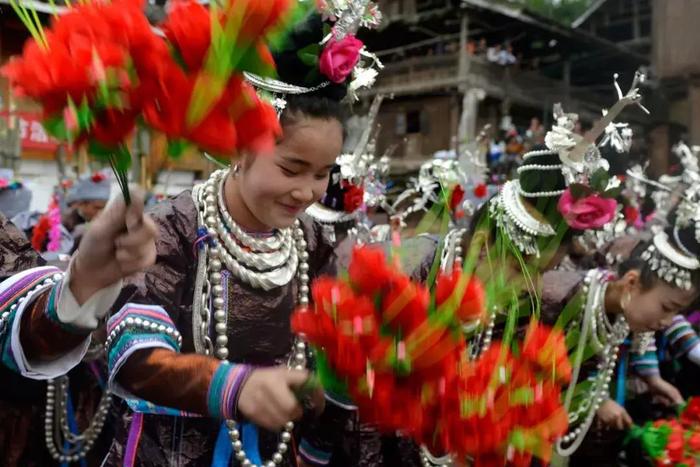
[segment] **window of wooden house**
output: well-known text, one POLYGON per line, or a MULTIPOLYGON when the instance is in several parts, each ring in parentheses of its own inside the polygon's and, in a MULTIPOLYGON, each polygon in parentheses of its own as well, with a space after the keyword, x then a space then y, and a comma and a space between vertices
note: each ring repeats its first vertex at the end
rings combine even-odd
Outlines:
POLYGON ((407 112, 406 117, 406 134, 414 134, 421 133, 422 123, 421 112, 420 110, 416 110, 407 112))

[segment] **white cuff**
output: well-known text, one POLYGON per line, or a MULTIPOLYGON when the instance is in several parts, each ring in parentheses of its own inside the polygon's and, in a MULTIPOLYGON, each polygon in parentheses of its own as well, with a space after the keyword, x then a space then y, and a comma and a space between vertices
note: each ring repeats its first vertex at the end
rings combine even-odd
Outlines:
POLYGON ((123 282, 121 279, 111 285, 99 290, 92 295, 82 306, 78 304, 70 288, 71 273, 73 264, 72 261, 64 277, 62 288, 58 301, 56 311, 58 318, 63 324, 88 331, 96 330, 101 320, 108 314, 112 306, 117 299, 122 288, 123 282))
POLYGON ((687 355, 690 361, 697 365, 700 365, 700 345, 696 345, 688 351, 687 355))
POLYGON ((90 335, 87 335, 83 342, 65 354, 51 361, 29 361, 25 354, 20 337, 20 328, 23 314, 40 293, 48 293, 53 286, 47 286, 23 302, 16 311, 11 332, 11 351, 18 369, 21 375, 28 378, 42 380, 55 378, 65 374, 78 364, 87 352, 90 341, 90 335))

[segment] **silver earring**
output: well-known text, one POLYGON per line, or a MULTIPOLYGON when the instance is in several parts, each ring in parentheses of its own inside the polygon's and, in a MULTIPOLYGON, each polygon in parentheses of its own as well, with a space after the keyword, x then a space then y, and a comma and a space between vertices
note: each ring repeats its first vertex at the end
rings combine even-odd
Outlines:
POLYGON ((240 171, 240 164, 236 164, 232 167, 231 172, 231 173, 234 178, 238 176, 240 171))

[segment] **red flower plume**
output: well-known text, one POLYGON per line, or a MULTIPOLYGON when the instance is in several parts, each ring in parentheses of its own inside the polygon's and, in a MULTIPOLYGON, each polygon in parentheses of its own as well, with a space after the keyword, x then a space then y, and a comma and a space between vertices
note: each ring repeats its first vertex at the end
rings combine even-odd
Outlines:
POLYGON ((402 335, 407 336, 412 332, 421 324, 426 321, 428 308, 430 297, 428 290, 421 285, 411 282, 407 276, 397 274, 392 279, 389 287, 383 297, 382 304, 382 317, 385 322, 395 329, 401 329, 402 335))
POLYGON ((360 293, 372 295, 388 285, 391 279, 392 273, 387 264, 383 251, 375 247, 356 247, 353 251, 352 258, 348 271, 351 284, 358 289, 360 293))
POLYGON ((640 214, 638 209, 632 206, 625 206, 623 210, 624 216, 627 223, 627 224, 632 225, 636 222, 639 217, 640 214))
POLYGON ((536 321, 532 321, 528 329, 523 346, 521 355, 528 362, 534 364, 536 369, 544 374, 552 374, 556 381, 566 384, 570 381, 572 369, 568 357, 564 334, 560 330, 550 328, 540 324, 536 321))
POLYGON ((163 30, 167 38, 182 58, 188 70, 195 71, 201 68, 211 42, 211 24, 209 11, 200 3, 193 0, 174 1, 171 10, 163 24, 163 30))
MULTIPOLYGON (((456 310, 456 314, 462 322, 473 321, 482 317, 485 312, 485 294, 481 282, 476 278, 469 278, 466 283, 463 295, 456 310)), ((453 294, 457 294, 457 286, 462 276, 462 272, 456 268, 451 274, 441 274, 437 281, 436 294, 436 302, 438 306, 445 304, 453 294)))
POLYGON ((92 174, 91 179, 94 183, 99 183, 105 180, 106 179, 105 175, 101 172, 96 172, 92 174))

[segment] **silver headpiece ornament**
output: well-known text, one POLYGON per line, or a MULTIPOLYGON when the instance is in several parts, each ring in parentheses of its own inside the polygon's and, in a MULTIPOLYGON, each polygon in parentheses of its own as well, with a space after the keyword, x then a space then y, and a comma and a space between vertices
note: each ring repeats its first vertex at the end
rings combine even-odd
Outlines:
POLYGON ((651 268, 662 280, 685 290, 690 290, 693 288, 692 277, 692 273, 700 268, 700 262, 697 257, 693 255, 688 251, 682 251, 678 248, 684 248, 682 244, 673 245, 665 232, 660 232, 653 237, 653 244, 648 247, 641 256, 643 260, 649 262, 651 268))
POLYGON ((490 217, 495 220, 498 227, 503 230, 520 252, 527 255, 533 255, 539 258, 540 252, 537 242, 538 237, 551 237, 557 233, 547 221, 535 218, 524 204, 520 194, 520 184, 518 180, 513 180, 505 183, 500 192, 491 202, 489 208, 490 217))
MULTIPOLYGON (((627 94, 623 94, 617 81, 618 75, 614 75, 614 85, 618 95, 618 102, 608 110, 603 110, 603 115, 584 136, 578 135, 573 131, 579 118, 577 114, 565 113, 560 104, 555 104, 554 109, 555 124, 545 137, 546 150, 530 152, 524 155, 524 160, 543 155, 558 154, 562 165, 561 169, 567 185, 574 183, 587 183, 591 175, 600 169, 609 170, 609 164, 602 158, 596 142, 601 135, 605 135, 601 141, 600 145, 610 144, 620 153, 628 151, 632 140, 631 129, 625 124, 615 123, 614 121, 624 108, 630 105, 637 105, 648 114, 648 110, 641 105, 641 97, 638 87, 646 79, 644 74, 637 72, 630 89, 627 94)), ((557 196, 561 194, 548 193, 548 196, 557 196)))
MULTIPOLYGON (((319 9, 325 20, 334 21, 333 30, 318 44, 322 46, 332 39, 339 41, 349 35, 355 34, 360 27, 377 28, 381 22, 382 16, 377 5, 369 0, 322 0, 319 9)), ((270 101, 277 111, 279 116, 286 106, 286 101, 284 96, 310 93, 321 89, 331 84, 329 80, 313 87, 306 87, 293 85, 277 80, 259 76, 246 72, 244 77, 260 91, 269 95, 265 96, 270 101)), ((360 59, 353 70, 347 93, 346 99, 354 103, 358 98, 357 93, 360 89, 373 87, 379 70, 383 69, 383 65, 377 56, 363 47, 360 52, 360 59)))

